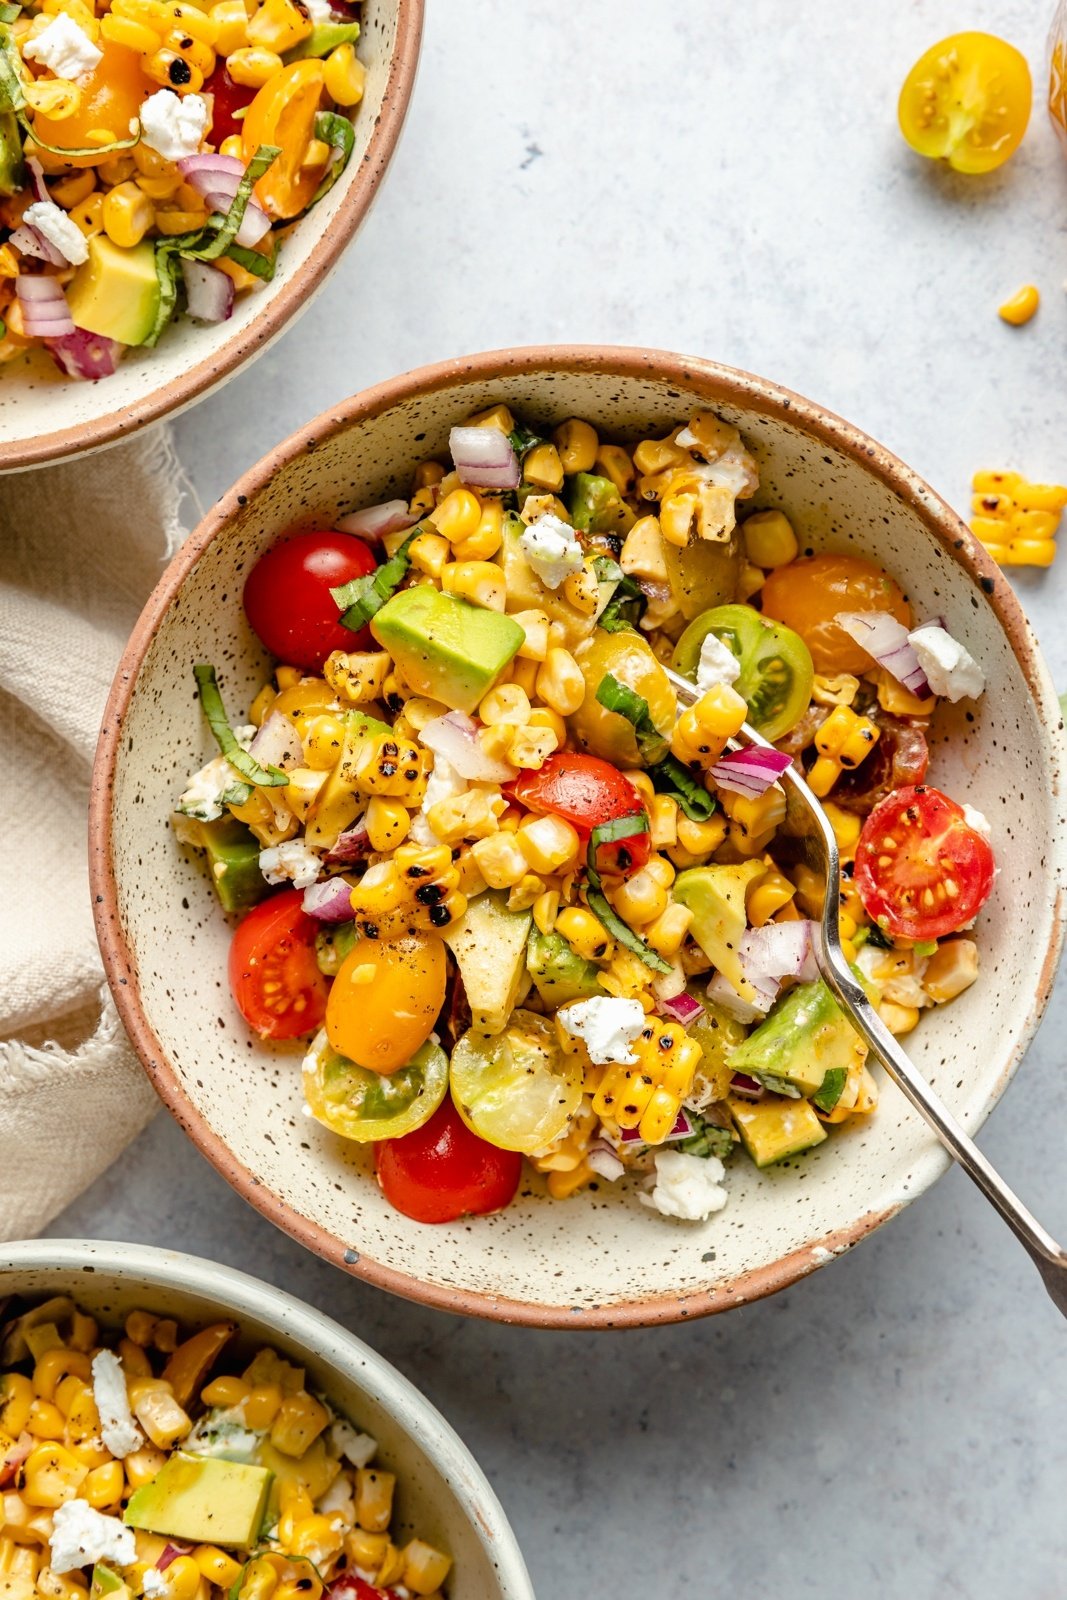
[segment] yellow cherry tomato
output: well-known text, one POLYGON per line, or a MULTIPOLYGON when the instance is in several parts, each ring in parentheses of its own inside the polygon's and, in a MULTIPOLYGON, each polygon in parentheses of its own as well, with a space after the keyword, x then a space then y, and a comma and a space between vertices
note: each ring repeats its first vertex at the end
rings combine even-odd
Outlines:
POLYGON ((972 175, 988 172, 1003 164, 1019 146, 1028 125, 1032 100, 1032 83, 1027 61, 1016 48, 996 36, 974 31, 955 34, 934 45, 915 63, 905 80, 898 103, 899 125, 906 141, 917 153, 933 159, 945 159, 955 171, 972 175))
POLYGON ((315 119, 321 107, 324 81, 324 63, 316 58, 295 61, 269 79, 255 95, 242 122, 243 156, 248 162, 260 145, 278 146, 281 152, 255 188, 258 201, 275 218, 295 217, 309 203, 324 174, 324 166, 306 168, 302 165, 314 136, 315 119))
MULTIPOLYGON (((65 149, 85 148, 103 142, 91 135, 107 132, 113 142, 130 138, 130 122, 137 118, 144 99, 158 88, 142 71, 142 56, 133 50, 102 38, 98 47, 104 52, 99 63, 79 84, 82 98, 74 115, 55 121, 39 113, 34 116, 33 128, 43 142, 65 149)), ((70 165, 80 168, 90 167, 108 156, 68 157, 70 165)))
POLYGON ((761 608, 764 614, 790 627, 808 646, 817 673, 862 672, 871 669, 871 656, 833 621, 838 612, 887 611, 905 626, 911 626, 911 608, 896 583, 874 564, 850 555, 825 554, 797 559, 771 572, 764 583, 761 608))
POLYGON ((389 1074, 408 1063, 430 1035, 444 1001, 448 966, 443 943, 436 935, 410 936, 391 942, 360 939, 340 968, 328 996, 325 1030, 332 1048, 350 1061, 379 1074, 389 1074))

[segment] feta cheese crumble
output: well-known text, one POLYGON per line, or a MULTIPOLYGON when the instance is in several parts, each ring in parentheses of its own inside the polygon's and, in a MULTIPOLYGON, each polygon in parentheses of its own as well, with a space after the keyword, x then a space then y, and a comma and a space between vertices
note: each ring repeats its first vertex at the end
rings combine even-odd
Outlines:
POLYGON ((131 1412, 124 1369, 120 1360, 111 1350, 100 1350, 93 1359, 91 1366, 93 1394, 100 1420, 103 1443, 114 1457, 123 1458, 139 1449, 145 1439, 131 1412))
POLYGON ((432 769, 428 777, 425 796, 420 809, 424 815, 428 813, 432 806, 444 800, 457 797, 467 792, 469 786, 467 782, 447 759, 439 753, 435 753, 432 769))
POLYGON ((313 25, 328 24, 333 20, 333 8, 328 0, 305 0, 305 5, 313 25))
POLYGON ((568 576, 582 569, 584 559, 582 549, 573 528, 549 511, 530 524, 520 536, 519 544, 530 566, 545 585, 552 590, 558 589, 568 576))
POLYGON ((358 1469, 366 1468, 378 1450, 377 1441, 371 1436, 357 1430, 345 1419, 339 1418, 332 1423, 329 1431, 331 1444, 336 1451, 358 1469))
POLYGON ((167 160, 177 161, 197 153, 209 126, 210 116, 206 100, 196 93, 180 97, 168 89, 161 89, 147 98, 140 107, 141 138, 144 144, 167 160))
POLYGON ((194 819, 206 822, 217 820, 223 814, 224 804, 223 797, 241 781, 238 775, 225 756, 220 755, 209 762, 192 777, 177 803, 177 811, 194 819))
POLYGON ((149 1567, 144 1570, 142 1581, 142 1590, 145 1600, 161 1600, 168 1592, 169 1586, 165 1574, 155 1567, 149 1567))
POLYGON ((708 633, 702 643, 697 671, 697 687, 703 694, 718 685, 732 686, 740 676, 741 666, 736 656, 714 633, 708 633))
POLYGON ((981 668, 963 645, 938 624, 927 624, 909 633, 908 637, 933 693, 954 702, 967 698, 977 698, 985 690, 985 679, 981 668))
POLYGON ((214 1409, 198 1420, 192 1431, 181 1444, 183 1452, 202 1457, 210 1457, 238 1462, 252 1462, 256 1460, 262 1435, 248 1428, 239 1407, 214 1409))
POLYGON ((115 1517, 102 1514, 80 1499, 71 1499, 59 1505, 53 1513, 53 1530, 49 1540, 51 1552, 50 1567, 55 1574, 62 1574, 103 1561, 122 1567, 131 1565, 138 1559, 134 1532, 115 1517))
POLYGON ((34 228, 72 265, 80 265, 88 259, 88 250, 85 237, 66 213, 53 201, 37 201, 27 207, 22 218, 23 223, 34 228))
POLYGON ((630 1048, 645 1026, 645 1011, 638 1000, 613 997, 596 997, 564 1007, 557 1014, 568 1033, 585 1041, 591 1062, 595 1064, 634 1064, 637 1059, 630 1048))
POLYGON ((93 71, 103 59, 103 53, 78 24, 66 12, 59 12, 36 37, 25 43, 22 50, 24 58, 35 61, 52 72, 58 77, 73 80, 93 71))
POLYGON ((963 808, 965 821, 970 827, 988 840, 991 836, 992 830, 988 819, 980 810, 965 802, 963 808))
POLYGON ((641 1203, 665 1216, 687 1221, 703 1221, 726 1205, 728 1196, 721 1183, 726 1171, 722 1161, 715 1157, 702 1158, 677 1151, 662 1149, 655 1153, 656 1181, 651 1191, 638 1194, 641 1203))
POLYGON ((277 884, 290 880, 295 888, 305 889, 317 881, 321 871, 321 858, 300 839, 293 839, 261 851, 259 857, 259 868, 268 883, 277 884))

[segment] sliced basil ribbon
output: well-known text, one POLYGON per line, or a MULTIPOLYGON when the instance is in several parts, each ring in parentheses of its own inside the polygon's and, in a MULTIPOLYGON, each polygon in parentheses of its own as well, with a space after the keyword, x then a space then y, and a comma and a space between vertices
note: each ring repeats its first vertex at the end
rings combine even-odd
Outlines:
POLYGON ((261 765, 251 754, 239 745, 227 716, 213 665, 197 663, 193 670, 200 694, 202 710, 220 749, 230 764, 248 783, 260 787, 280 787, 288 784, 288 777, 279 768, 261 765))
POLYGON ((374 572, 354 579, 343 585, 331 589, 331 595, 342 611, 340 621, 343 626, 355 632, 360 631, 393 595, 408 571, 410 564, 409 550, 414 539, 422 530, 417 526, 405 539, 391 558, 376 568, 374 572))
POLYGON ((593 829, 590 838, 587 857, 587 871, 589 886, 586 893, 588 906, 614 940, 629 950, 651 969, 663 973, 669 973, 674 969, 618 916, 606 898, 597 866, 597 857, 599 846, 647 832, 649 827, 647 815, 643 812, 614 819, 593 829))

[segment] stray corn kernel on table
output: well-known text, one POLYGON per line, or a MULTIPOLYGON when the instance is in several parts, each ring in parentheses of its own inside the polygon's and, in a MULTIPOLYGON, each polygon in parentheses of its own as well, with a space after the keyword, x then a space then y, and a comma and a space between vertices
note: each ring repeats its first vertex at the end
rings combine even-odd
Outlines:
MULTIPOLYGON (((946 26, 933 5, 862 7, 834 0, 791 16, 774 0, 656 14, 636 0, 591 0, 563 9, 505 8, 487 0, 428 7, 425 56, 404 140, 369 223, 308 315, 252 369, 177 423, 180 448, 206 505, 283 433, 361 386, 432 359, 544 338, 646 344, 705 354, 772 377, 820 400, 890 445, 968 517, 975 468, 1017 471, 1036 482, 1064 482, 1067 315, 1062 247, 1067 168, 1037 105, 1024 146, 1000 174, 976 186, 913 159, 895 132, 895 100, 905 71, 946 26), (1025 327, 1006 327, 996 310, 1021 283, 1033 281, 1043 303, 1025 327), (625 144, 605 107, 625 106, 625 144)), ((973 1600, 1060 1592, 1067 1449, 1057 1403, 1067 1387, 1067 1351, 1054 1312, 1034 1295, 1030 1267, 954 1173, 873 1239, 785 1295, 704 1323, 623 1334, 542 1333, 460 1321, 390 1299, 328 1269, 246 1209, 165 1116, 53 1231, 148 1239, 217 1256, 312 1300, 374 1344, 424 1388, 479 1456, 512 1519, 540 1596, 568 1596, 591 1583, 624 1600, 712 1588, 798 1596, 814 1570, 826 1600, 958 1592, 973 1600)), ((1025 1066, 981 1138, 992 1159, 1019 1178, 1039 1215, 1067 1215, 1062 1175, 1064 999, 1061 991, 1025 1066)), ((1009 569, 1062 688, 1067 687, 1063 566, 1009 569)), ((968 24, 1010 37, 1039 71, 1051 5, 973 0, 968 24)), ((578 471, 580 430, 563 465, 578 471)), ((765 879, 766 917, 781 908, 765 879)))

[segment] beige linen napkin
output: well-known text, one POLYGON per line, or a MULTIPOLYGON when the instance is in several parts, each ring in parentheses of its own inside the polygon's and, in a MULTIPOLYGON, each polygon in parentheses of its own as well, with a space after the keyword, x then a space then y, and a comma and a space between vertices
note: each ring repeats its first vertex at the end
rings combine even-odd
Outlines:
POLYGON ((103 978, 92 922, 87 875, 86 814, 91 766, 105 698, 127 637, 167 558, 185 536, 179 520, 184 484, 168 432, 155 429, 118 448, 67 464, 0 478, 0 952, 0 1240, 34 1235, 110 1164, 147 1121, 157 1103, 125 1037, 103 978))

